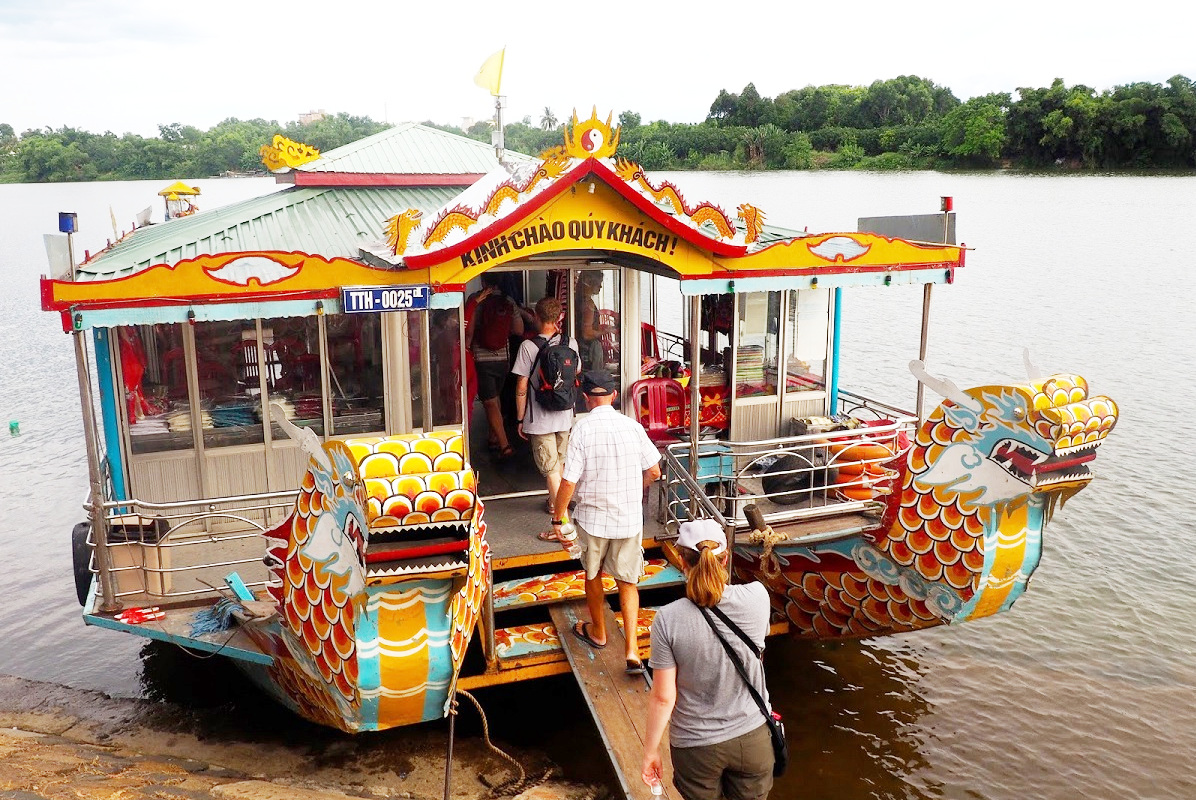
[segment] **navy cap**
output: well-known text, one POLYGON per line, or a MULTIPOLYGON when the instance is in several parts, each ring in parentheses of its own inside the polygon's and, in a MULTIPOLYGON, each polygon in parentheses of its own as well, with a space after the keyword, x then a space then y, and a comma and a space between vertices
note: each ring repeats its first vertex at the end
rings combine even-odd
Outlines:
POLYGON ((608 395, 615 391, 616 385, 614 378, 609 371, 602 369, 595 369, 584 372, 581 377, 581 390, 585 395, 600 396, 608 395))

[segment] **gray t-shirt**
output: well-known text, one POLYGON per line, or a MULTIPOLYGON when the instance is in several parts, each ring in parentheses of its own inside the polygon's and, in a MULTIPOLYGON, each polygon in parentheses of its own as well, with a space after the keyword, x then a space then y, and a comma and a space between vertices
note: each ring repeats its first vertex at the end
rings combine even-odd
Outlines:
MULTIPOLYGON (((511 370, 515 375, 529 379, 527 405, 524 416, 523 429, 524 434, 534 435, 568 431, 572 428, 574 413, 572 408, 556 411, 543 408, 536 402, 534 390, 530 381, 532 367, 539 349, 534 338, 521 343, 515 362, 511 370)), ((549 340, 548 344, 559 344, 562 338, 560 333, 553 335, 549 340)), ((577 352, 577 344, 575 339, 569 338, 568 346, 577 352)))
MULTIPOLYGON (((650 666, 654 669, 677 668, 677 701, 671 718, 669 738, 672 746, 687 747, 720 743, 752 731, 765 723, 764 717, 727 654, 695 604, 684 597, 661 608, 652 622, 650 666)), ((728 585, 718 606, 762 651, 769 626, 770 606, 767 590, 760 582, 728 585)), ((739 657, 754 685, 771 709, 762 664, 735 633, 727 629, 716 616, 714 623, 739 657)))

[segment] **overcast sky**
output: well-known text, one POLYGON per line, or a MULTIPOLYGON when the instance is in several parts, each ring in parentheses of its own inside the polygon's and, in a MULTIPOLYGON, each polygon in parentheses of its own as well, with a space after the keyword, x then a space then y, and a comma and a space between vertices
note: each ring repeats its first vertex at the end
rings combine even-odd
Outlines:
POLYGON ((206 129, 229 117, 289 121, 312 109, 349 113, 389 122, 429 120, 453 124, 492 116, 493 100, 472 79, 487 56, 506 45, 502 90, 508 98, 507 122, 530 116, 537 124, 546 106, 563 118, 575 107, 584 117, 595 104, 602 115, 630 110, 651 121, 701 122, 720 89, 737 93, 751 81, 766 98, 807 85, 861 85, 905 74, 919 75, 951 89, 961 100, 991 92, 1049 85, 1055 77, 1103 90, 1134 81, 1162 83, 1177 73, 1196 79, 1196 3, 1111 4, 1103 2, 922 2, 918 0, 807 3, 800 0, 705 2, 611 0, 583 3, 375 0, 262 2, 251 0, 0 0, 0 121, 21 130, 66 125, 98 133, 157 135, 159 124, 178 122, 206 129))

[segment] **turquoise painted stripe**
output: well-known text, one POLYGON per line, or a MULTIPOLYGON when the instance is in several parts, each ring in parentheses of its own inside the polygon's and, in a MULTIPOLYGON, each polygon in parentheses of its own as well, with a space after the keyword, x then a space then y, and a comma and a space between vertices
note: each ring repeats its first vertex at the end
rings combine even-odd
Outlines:
POLYGON ((840 288, 935 284, 948 283, 948 272, 946 268, 936 267, 931 269, 866 272, 856 272, 758 277, 744 277, 689 280, 681 281, 682 294, 688 296, 696 295, 736 293, 759 291, 772 291, 788 289, 840 288))
POLYGON ((113 500, 127 500, 127 490, 125 485, 123 460, 116 402, 116 398, 125 396, 123 392, 117 392, 114 385, 109 330, 96 328, 93 332, 93 337, 105 451, 109 465, 113 490, 113 500))
POLYGON ((1004 612, 1009 610, 1016 600, 1020 598, 1027 588, 1029 578, 1040 563, 1042 552, 1042 533, 1045 523, 1045 500, 1035 497, 1030 499, 1030 504, 1027 511, 1027 530, 1024 559, 1020 569, 1020 574, 1025 576, 1014 585, 1000 610, 1004 612))
POLYGON ((462 307, 464 303, 464 294, 461 292, 444 292, 431 294, 430 308, 437 309, 449 309, 462 307))
MULTIPOLYGON (((448 697, 448 688, 452 681, 453 673, 451 653, 451 602, 454 595, 451 591, 446 591, 444 601, 424 604, 425 615, 425 627, 427 631, 429 664, 423 716, 424 720, 441 719, 445 714, 445 707, 448 697), (443 644, 433 644, 442 640, 443 644)), ((420 582, 433 591, 451 590, 452 584, 451 580, 431 580, 420 582)))
POLYGON ((129 633, 151 639, 173 643, 192 649, 227 656, 234 659, 267 665, 274 664, 272 657, 256 650, 247 650, 230 644, 225 641, 228 637, 227 633, 217 641, 211 641, 168 633, 151 625, 129 625, 111 618, 84 613, 84 620, 86 624, 98 627, 129 633))
POLYGON ((362 657, 362 644, 376 642, 378 637, 377 610, 370 611, 370 600, 376 595, 385 591, 387 587, 367 587, 366 612, 354 620, 354 628, 358 665, 358 685, 362 698, 360 710, 361 730, 378 730, 379 696, 365 697, 366 693, 373 693, 381 687, 380 661, 376 647, 372 656, 362 657))
POLYGON ((108 327, 123 325, 169 323, 188 323, 188 312, 194 311, 196 321, 228 321, 244 319, 311 316, 317 313, 317 303, 321 303, 325 314, 341 314, 339 299, 318 300, 295 300, 239 303, 185 304, 171 306, 103 309, 78 311, 74 314, 80 321, 75 328, 80 329, 108 327))

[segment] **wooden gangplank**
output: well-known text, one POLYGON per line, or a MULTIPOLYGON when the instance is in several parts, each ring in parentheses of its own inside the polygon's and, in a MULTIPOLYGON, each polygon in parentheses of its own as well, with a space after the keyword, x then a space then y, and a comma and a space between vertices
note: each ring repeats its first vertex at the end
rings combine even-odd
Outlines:
MULTIPOLYGON (((640 779, 650 693, 650 682, 646 675, 626 676, 624 639, 609 606, 604 606, 608 639, 607 646, 600 649, 591 648, 569 631, 577 621, 589 619, 584 599, 551 606, 549 610, 563 649, 595 722, 624 796, 630 800, 653 800, 648 786, 640 779)), ((666 732, 661 747, 664 777, 664 797, 677 797, 670 783, 672 769, 666 732)))

